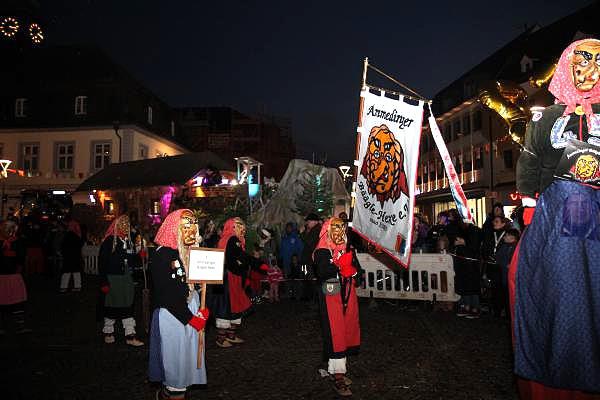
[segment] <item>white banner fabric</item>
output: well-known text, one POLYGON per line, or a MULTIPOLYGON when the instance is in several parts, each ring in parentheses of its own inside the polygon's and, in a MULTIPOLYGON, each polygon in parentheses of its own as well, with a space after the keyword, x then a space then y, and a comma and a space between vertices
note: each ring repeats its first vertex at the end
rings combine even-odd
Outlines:
POLYGON ((356 164, 358 168, 352 226, 354 230, 368 240, 380 246, 404 266, 408 266, 409 261, 413 227, 413 215, 420 140, 423 116, 423 101, 415 105, 406 103, 402 97, 395 99, 386 97, 384 93, 374 94, 367 89, 362 91, 363 105, 361 118, 359 159, 356 164))

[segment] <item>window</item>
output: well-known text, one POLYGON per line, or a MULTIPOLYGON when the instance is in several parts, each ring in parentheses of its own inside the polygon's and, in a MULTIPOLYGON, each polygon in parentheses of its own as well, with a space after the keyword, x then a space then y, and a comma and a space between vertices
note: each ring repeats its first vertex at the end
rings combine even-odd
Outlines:
POLYGON ((470 172, 472 168, 472 163, 471 159, 473 155, 472 154, 472 153, 469 148, 469 150, 464 151, 464 164, 463 168, 465 172, 470 172))
POLYGON ((24 117, 26 116, 25 109, 25 104, 27 99, 23 98, 17 98, 15 102, 15 116, 18 117, 24 117))
POLYGON ((435 182, 435 164, 433 161, 429 166, 429 181, 435 182))
POLYGON ((75 99, 75 115, 86 115, 87 113, 87 96, 77 96, 75 99))
POLYGON ((141 144, 139 144, 138 151, 138 159, 147 159, 149 151, 148 146, 141 144))
POLYGON ((478 131, 482 129, 482 113, 480 109, 473 114, 473 131, 478 131))
POLYGON ((454 155, 452 158, 456 173, 458 174, 462 173, 462 164, 460 159, 459 156, 454 155))
POLYGON ((68 171, 73 171, 74 167, 74 151, 75 145, 72 141, 71 143, 55 143, 55 170, 59 172, 68 171))
POLYGON ((471 133, 471 124, 470 115, 468 112, 467 114, 463 116, 462 125, 464 134, 467 135, 471 133))
POLYGON ((170 131, 171 129, 171 136, 174 137, 175 135, 175 124, 173 120, 171 120, 170 131))
POLYGON ((20 165, 23 170, 30 172, 37 172, 39 169, 39 143, 32 143, 28 144, 22 144, 20 153, 21 159, 20 165))
POLYGON ((114 204, 113 200, 108 200, 108 199, 104 201, 104 210, 106 214, 113 215, 115 210, 114 204))
POLYGON ((451 141, 452 137, 452 127, 450 122, 448 122, 445 124, 444 131, 444 141, 447 143, 451 141))
POLYGON ((153 121, 153 110, 151 106, 148 106, 147 109, 147 120, 148 124, 152 125, 153 121))
POLYGON ((454 138, 458 137, 458 136, 462 135, 461 128, 461 123, 459 118, 457 118, 453 123, 453 132, 454 138))
POLYGON ((483 167, 482 147, 476 147, 474 150, 474 169, 482 169, 483 167))
POLYGON ((99 170, 104 168, 111 164, 111 142, 92 142, 92 170, 99 170))
POLYGON ((4 144, 2 143, 0 143, 0 159, 4 159, 4 144))
POLYGON ((505 169, 513 169, 513 153, 512 149, 508 149, 510 150, 505 150, 503 153, 504 165, 505 169))

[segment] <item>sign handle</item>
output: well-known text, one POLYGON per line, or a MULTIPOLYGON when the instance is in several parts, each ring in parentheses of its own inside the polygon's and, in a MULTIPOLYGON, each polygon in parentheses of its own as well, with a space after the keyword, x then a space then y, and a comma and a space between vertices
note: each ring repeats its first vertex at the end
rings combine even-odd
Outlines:
MULTIPOLYGON (((204 335, 205 329, 202 329, 198 335, 198 346, 197 363, 197 367, 199 370, 202 366, 202 357, 203 351, 204 335)), ((207 284, 202 282, 201 287, 201 299, 200 308, 202 309, 206 308, 206 294, 207 284)), ((208 323, 208 321, 205 322, 208 323)))

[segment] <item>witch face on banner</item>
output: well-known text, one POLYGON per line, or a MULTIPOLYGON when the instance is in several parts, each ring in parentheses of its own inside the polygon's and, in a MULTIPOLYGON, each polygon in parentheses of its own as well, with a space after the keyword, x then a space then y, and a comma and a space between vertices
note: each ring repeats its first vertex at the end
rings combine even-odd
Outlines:
POLYGON ((404 166, 404 155, 403 150, 400 144, 386 125, 380 125, 372 128, 369 136, 367 152, 364 159, 361 170, 361 174, 367 181, 369 194, 374 195, 382 206, 388 199, 394 202, 400 198, 401 192, 408 196, 407 181, 404 166))

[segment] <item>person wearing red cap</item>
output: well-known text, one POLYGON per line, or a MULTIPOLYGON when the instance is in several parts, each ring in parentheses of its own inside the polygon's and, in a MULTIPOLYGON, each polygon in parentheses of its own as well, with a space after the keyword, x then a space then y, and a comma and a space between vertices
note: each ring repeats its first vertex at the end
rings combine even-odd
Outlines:
POLYGON ((155 382, 161 382, 163 386, 157 394, 157 398, 165 400, 183 399, 188 386, 207 383, 203 352, 200 367, 197 361, 199 334, 204 328, 209 315, 208 308, 201 309, 198 292, 186 282, 190 248, 200 242, 196 223, 193 213, 187 209, 180 209, 168 215, 159 229, 154 241, 158 247, 152 256, 150 272, 152 276, 154 306, 150 336, 149 379, 155 382))
POLYGON ((346 375, 346 356, 357 354, 360 346, 360 332, 358 302, 355 287, 355 279, 358 275, 352 252, 347 252, 346 223, 339 218, 332 218, 323 224, 320 234, 320 238, 313 256, 318 281, 322 287, 319 293, 319 300, 323 334, 324 350, 324 356, 328 361, 328 372, 334 380, 336 392, 342 396, 352 396, 350 386, 352 382, 346 375))
POLYGON ((584 39, 572 43, 563 51, 548 90, 556 97, 556 104, 534 113, 527 129, 523 151, 519 159, 517 170, 517 189, 524 197, 523 205, 527 207, 524 218, 529 225, 514 256, 509 273, 509 286, 513 318, 513 333, 515 356, 515 373, 519 376, 518 385, 522 399, 600 399, 600 391, 600 192, 599 188, 600 130, 600 40, 584 39), (561 165, 570 162, 573 173, 570 179, 561 173, 561 165))

